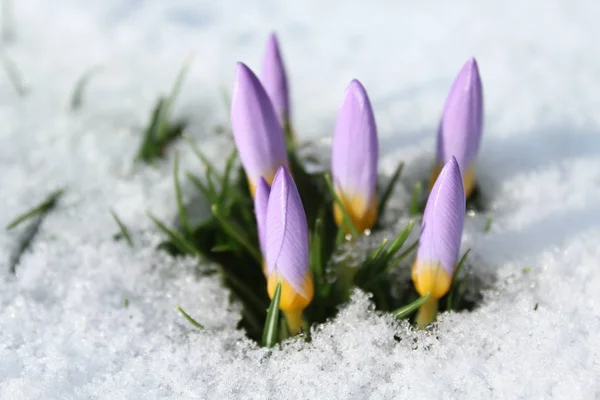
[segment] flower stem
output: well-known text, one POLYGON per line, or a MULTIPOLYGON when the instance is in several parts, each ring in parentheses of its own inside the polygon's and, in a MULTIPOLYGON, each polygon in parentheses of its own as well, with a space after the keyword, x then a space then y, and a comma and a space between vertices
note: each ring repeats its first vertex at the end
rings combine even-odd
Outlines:
POLYGON ((296 335, 301 330, 303 322, 302 317, 302 310, 293 310, 289 311, 285 311, 284 313, 288 326, 290 335, 296 335))
POLYGON ((438 309, 438 298, 429 297, 421 306, 417 314, 416 321, 417 326, 422 329, 429 324, 435 321, 438 309))

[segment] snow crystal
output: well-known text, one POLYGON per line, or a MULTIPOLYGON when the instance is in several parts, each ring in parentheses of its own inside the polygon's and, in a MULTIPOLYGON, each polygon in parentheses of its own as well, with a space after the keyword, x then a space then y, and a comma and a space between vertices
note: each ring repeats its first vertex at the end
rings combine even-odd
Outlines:
MULTIPOLYGON (((12 275, 7 267, 25 227, 0 232, 0 399, 104 398, 125 399, 176 398, 597 398, 600 394, 600 274, 598 270, 600 227, 600 63, 597 53, 599 4, 583 1, 480 2, 469 0, 430 3, 390 1, 369 4, 357 1, 252 2, 179 0, 145 0, 131 1, 13 0, 13 32, 1 49, 17 66, 28 93, 20 98, 5 74, 0 74, 0 149, 1 227, 59 187, 66 188, 57 208, 50 213, 12 275), (172 177, 173 151, 152 166, 133 166, 132 161, 157 96, 168 91, 183 61, 191 53, 197 54, 174 111, 189 121, 187 131, 217 163, 231 138, 212 135, 216 125, 227 124, 227 110, 220 98, 221 87, 230 88, 235 61, 241 60, 258 69, 267 35, 273 29, 279 33, 291 83, 294 125, 301 138, 327 143, 346 84, 359 77, 372 98, 380 133, 381 171, 390 174, 401 159, 407 166, 392 205, 406 209, 413 185, 431 165, 437 120, 452 79, 468 56, 477 56, 484 84, 486 115, 484 138, 478 162, 479 184, 489 202, 487 211, 466 220, 463 249, 472 248, 471 268, 484 298, 473 311, 441 313, 436 329, 423 333, 374 310, 368 294, 357 291, 335 319, 314 329, 310 344, 296 337, 273 349, 262 349, 236 329, 241 309, 208 266, 189 258, 174 259, 156 248, 162 239, 145 212, 170 222, 175 216, 172 177), (95 65, 101 67, 85 89, 82 108, 74 113, 67 108, 76 79, 95 65), (108 210, 113 209, 133 233, 134 249, 113 238, 119 231, 108 210), (203 332, 193 327, 175 311, 178 304, 208 328, 203 332), (494 216, 490 232, 482 233, 487 215, 494 216)), ((201 171, 201 165, 183 143, 177 143, 182 170, 201 171)), ((189 200, 196 191, 185 183, 183 196, 189 200)))

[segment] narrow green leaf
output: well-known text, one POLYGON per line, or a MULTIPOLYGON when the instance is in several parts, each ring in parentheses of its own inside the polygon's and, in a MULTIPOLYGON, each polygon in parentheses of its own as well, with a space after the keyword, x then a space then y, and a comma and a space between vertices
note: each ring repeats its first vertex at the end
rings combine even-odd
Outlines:
POLYGON ((400 162, 397 167, 392 177, 382 195, 379 203, 378 212, 378 216, 381 216, 384 212, 388 201, 398 180, 400 177, 404 166, 404 162, 400 162))
POLYGON ((76 83, 73 90, 70 103, 70 110, 75 111, 80 108, 83 102, 83 93, 87 85, 93 76, 101 70, 101 67, 97 66, 94 66, 83 73, 76 83))
POLYGON ((193 59, 193 55, 190 55, 184 62, 177 76, 170 94, 165 100, 164 104, 161 110, 156 138, 160 142, 164 141, 168 134, 168 128, 170 117, 171 108, 180 92, 183 83, 193 59))
POLYGON ((493 216, 488 216, 486 220, 486 224, 484 228, 484 233, 488 233, 491 229, 491 228, 493 221, 493 216))
POLYGON ((177 310, 181 313, 184 318, 194 326, 197 328, 201 329, 205 329, 205 327, 201 324, 195 320, 188 314, 179 306, 177 306, 177 310))
POLYGON ((374 249, 368 257, 371 260, 375 260, 382 252, 386 246, 388 242, 388 240, 389 239, 385 238, 381 241, 383 242, 375 249, 374 249))
POLYGON ((15 90, 20 97, 23 97, 27 94, 28 90, 24 84, 19 70, 14 62, 2 51, 0 53, 0 60, 9 80, 13 86, 15 90))
POLYGON ((208 159, 195 144, 192 139, 188 134, 184 134, 183 136, 186 141, 194 153, 200 160, 207 170, 210 170, 216 176, 219 181, 222 181, 223 179, 218 171, 216 171, 212 163, 208 159))
POLYGON ((310 259, 311 269, 316 278, 319 283, 324 281, 324 273, 322 255, 322 234, 323 224, 321 219, 317 217, 312 235, 310 243, 310 259))
POLYGON ((189 220, 183 201, 179 179, 179 154, 176 150, 175 154, 173 168, 173 174, 175 194, 179 217, 184 230, 187 235, 191 235, 192 229, 190 225, 189 220))
POLYGON ((462 269, 465 262, 471 250, 472 249, 468 249, 463 255, 460 260, 454 272, 452 279, 452 286, 451 286, 447 301, 447 309, 453 309, 455 305, 453 301, 455 296, 457 283, 457 278, 462 269))
POLYGON ((394 311, 391 314, 398 319, 402 319, 407 317, 417 310, 418 310, 421 305, 430 297, 430 293, 423 296, 409 304, 394 311))
POLYGON ((241 245, 247 249, 250 254, 254 257, 256 261, 260 264, 262 263, 262 258, 260 252, 250 242, 247 238, 242 235, 245 230, 232 221, 228 220, 225 216, 223 216, 217 204, 213 204, 211 208, 214 216, 219 222, 223 228, 229 235, 231 237, 241 245))
POLYGON ((176 247, 182 252, 186 254, 195 255, 199 256, 201 254, 199 252, 193 244, 186 240, 186 238, 178 232, 170 229, 159 220, 151 214, 147 213, 148 217, 152 219, 155 224, 161 231, 167 235, 174 246, 176 247))
POLYGON ((120 219, 115 212, 111 209, 110 212, 113 218, 119 227, 122 235, 125 239, 129 247, 133 247, 133 242, 131 237, 126 226, 120 219))
POLYGON ((407 256, 418 247, 419 242, 418 238, 416 241, 412 243, 409 247, 398 256, 394 259, 394 263, 397 263, 404 259, 407 256))
POLYGON ((414 226, 414 221, 410 220, 405 227, 394 240, 389 247, 388 252, 390 256, 394 255, 398 252, 405 242, 410 234, 414 226))
POLYGON ((220 91, 221 99, 223 103, 225 109, 229 117, 231 109, 231 97, 226 87, 222 86, 221 85, 220 91))
POLYGON ((337 195, 333 186, 330 176, 326 173, 325 179, 327 186, 330 192, 333 197, 334 202, 338 205, 342 213, 343 219, 347 226, 348 226, 351 233, 354 238, 358 238, 359 234, 350 217, 338 196, 337 195))
POLYGON ((164 107, 165 99, 160 97, 152 111, 150 123, 144 132, 144 136, 136 157, 136 161, 140 161, 149 162, 160 154, 160 143, 157 137, 158 128, 161 116, 164 107))
POLYGON ((414 187, 412 196, 411 201, 409 207, 409 212, 411 216, 412 216, 416 215, 420 213, 420 200, 422 188, 422 184, 419 182, 417 182, 414 187))
POLYGON ((226 163, 225 170, 221 184, 221 194, 219 197, 219 203, 223 203, 227 199, 231 189, 230 184, 231 173, 233 169, 234 163, 237 157, 237 150, 234 145, 233 149, 228 157, 226 163))
POLYGON ((52 192, 44 202, 17 217, 8 224, 5 229, 9 230, 17 226, 21 223, 38 214, 45 213, 54 207, 59 198, 61 197, 64 192, 64 189, 59 189, 54 192, 52 192))
POLYGON ((262 342, 263 346, 268 347, 273 347, 277 343, 278 339, 277 335, 278 333, 279 311, 279 306, 281 294, 281 283, 278 283, 272 300, 268 310, 264 328, 262 342))
POLYGON ((219 245, 213 246, 211 249, 212 252, 226 252, 234 250, 230 244, 221 244, 219 245))
POLYGON ((186 174, 187 178, 198 188, 209 202, 215 202, 215 198, 213 193, 210 192, 210 191, 199 178, 188 171, 186 174))

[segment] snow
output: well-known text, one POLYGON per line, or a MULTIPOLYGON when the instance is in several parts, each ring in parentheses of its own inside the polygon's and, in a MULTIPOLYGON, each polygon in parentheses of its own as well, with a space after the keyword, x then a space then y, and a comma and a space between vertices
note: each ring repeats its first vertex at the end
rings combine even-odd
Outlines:
MULTIPOLYGON (((118 0, 25 0, 13 1, 14 39, 2 49, 18 66, 29 93, 20 99, 4 74, 0 74, 0 227, 59 187, 67 188, 57 207, 44 221, 30 251, 23 256, 13 276, 7 266, 24 228, 0 232, 0 399, 108 398, 123 399, 175 398, 596 398, 600 396, 600 275, 598 271, 600 223, 600 61, 596 51, 600 28, 596 21, 600 5, 584 1, 528 1, 381 2, 337 1, 270 2, 118 0), (230 138, 212 136, 214 126, 227 121, 227 112, 218 95, 222 86, 229 88, 236 60, 258 68, 267 34, 274 29, 279 33, 291 81, 294 123, 301 136, 327 146, 344 87, 355 76, 364 83, 372 99, 381 136, 381 173, 390 173, 400 159, 408 164, 394 206, 406 208, 413 182, 424 177, 431 163, 437 120, 450 83, 466 58, 477 56, 485 90, 486 126, 479 161, 480 183, 494 218, 491 232, 482 234, 486 215, 467 219, 462 249, 473 248, 473 274, 478 278, 485 298, 473 312, 443 313, 435 330, 426 334, 374 311, 366 293, 356 292, 350 304, 332 321, 314 330, 312 343, 293 340, 274 350, 261 349, 236 329, 241 307, 227 302, 228 294, 215 276, 198 276, 193 259, 174 259, 155 249, 162 238, 146 215, 146 210, 169 222, 175 217, 171 167, 174 154, 150 167, 132 166, 141 133, 157 95, 168 91, 182 63, 191 52, 197 54, 175 112, 191 119, 188 131, 218 163, 230 138), (86 88, 82 110, 72 114, 66 109, 76 80, 96 64, 103 67, 86 88), (113 208, 133 233, 134 249, 112 238, 119 231, 108 211, 113 208), (175 311, 178 304, 209 328, 199 332, 175 311)), ((177 143, 183 170, 201 171, 201 165, 184 143, 177 143)), ((195 189, 186 183, 183 192, 188 200, 195 189)))

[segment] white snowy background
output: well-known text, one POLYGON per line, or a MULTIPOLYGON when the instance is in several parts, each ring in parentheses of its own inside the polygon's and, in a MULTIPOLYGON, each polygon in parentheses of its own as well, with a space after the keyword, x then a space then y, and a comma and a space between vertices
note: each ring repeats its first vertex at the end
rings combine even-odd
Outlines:
MULTIPOLYGON (((598 50, 600 3, 589 1, 531 0, 527 1, 303 1, 93 0, 12 0, 12 39, 1 50, 17 65, 29 93, 19 98, 5 73, 0 70, 0 226, 44 199, 50 191, 65 186, 66 193, 44 222, 33 244, 11 275, 7 267, 25 227, 0 232, 0 399, 334 398, 488 398, 591 399, 600 397, 600 54, 598 50), (454 76, 469 56, 478 58, 485 91, 485 131, 479 160, 480 182, 494 218, 491 232, 483 234, 484 217, 468 219, 462 249, 473 248, 473 273, 483 280, 484 299, 473 312, 441 314, 436 329, 426 334, 373 311, 367 296, 359 292, 334 320, 315 331, 310 345, 296 340, 276 350, 261 349, 234 328, 240 318, 239 305, 228 303, 228 293, 216 278, 198 278, 194 273, 195 259, 174 259, 155 249, 162 237, 146 216, 146 210, 170 222, 175 216, 172 180, 173 150, 153 167, 131 165, 156 97, 168 91, 184 59, 193 52, 196 56, 174 114, 191 119, 187 132, 219 163, 228 139, 213 136, 214 125, 227 123, 227 111, 219 97, 222 86, 230 90, 235 61, 242 60, 258 71, 269 31, 278 31, 291 82, 294 124, 302 139, 318 139, 326 147, 345 86, 354 78, 362 80, 372 99, 380 132, 381 172, 389 174, 401 159, 408 166, 394 203, 406 207, 412 182, 426 175, 433 156, 435 132, 441 108, 454 76), (93 65, 103 67, 87 86, 82 109, 72 114, 67 108, 76 80, 93 65), (112 236, 119 231, 108 210, 112 207, 133 232, 134 250, 112 236), (208 327, 199 332, 175 311, 178 304, 208 327)), ((184 143, 177 143, 183 170, 201 172, 202 167, 184 143)), ((195 192, 190 184, 183 185, 187 199, 195 192)))

